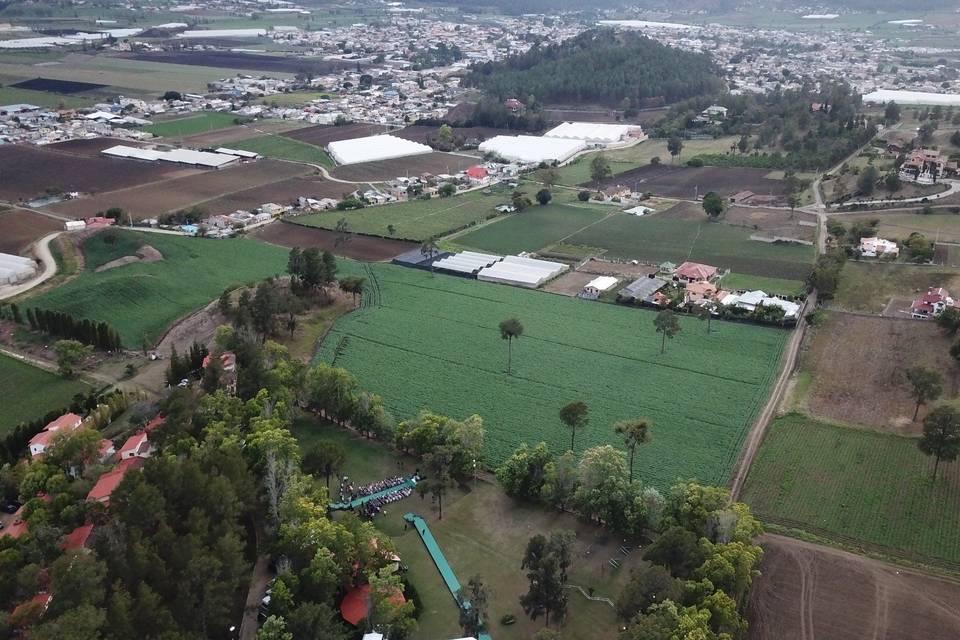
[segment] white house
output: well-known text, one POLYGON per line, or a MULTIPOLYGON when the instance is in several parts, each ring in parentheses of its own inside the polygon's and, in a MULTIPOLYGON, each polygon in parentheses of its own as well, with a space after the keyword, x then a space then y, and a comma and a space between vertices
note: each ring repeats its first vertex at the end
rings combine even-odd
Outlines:
POLYGON ((877 237, 866 237, 861 239, 860 246, 860 254, 864 257, 873 257, 888 256, 897 257, 899 254, 899 248, 896 243, 877 237))
POLYGON ((584 299, 594 300, 598 299, 601 294, 613 288, 618 282, 617 277, 607 276, 600 276, 595 278, 585 285, 579 296, 584 299))
POLYGON ((55 434, 62 432, 66 433, 74 431, 79 428, 82 422, 82 418, 78 415, 72 413, 68 413, 47 424, 42 431, 31 438, 29 444, 31 456, 35 457, 43 454, 52 441, 55 434))

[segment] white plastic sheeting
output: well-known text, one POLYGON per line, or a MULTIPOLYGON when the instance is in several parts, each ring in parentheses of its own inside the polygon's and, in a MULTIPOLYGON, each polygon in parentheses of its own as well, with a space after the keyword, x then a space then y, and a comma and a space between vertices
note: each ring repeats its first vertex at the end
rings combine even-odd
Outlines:
POLYGON ((100 151, 105 155, 113 157, 126 158, 149 161, 164 161, 213 168, 217 168, 234 163, 239 161, 239 156, 219 153, 202 152, 188 149, 177 149, 166 152, 123 145, 117 145, 100 151))
POLYGON ((467 251, 452 255, 437 261, 433 264, 433 268, 468 275, 475 274, 482 269, 491 265, 501 260, 501 256, 467 251))
POLYGON ((944 94, 927 92, 881 89, 863 96, 863 102, 867 103, 882 104, 892 101, 902 105, 960 105, 960 94, 944 94))
POLYGON ((507 284, 529 288, 535 288, 539 286, 568 269, 567 265, 559 263, 517 256, 506 256, 502 261, 498 262, 487 268, 481 269, 478 275, 478 280, 507 284))
POLYGON ((530 136, 506 136, 500 135, 489 139, 479 145, 479 150, 483 153, 491 153, 505 160, 525 164, 538 164, 542 162, 554 162, 563 163, 588 147, 583 140, 530 136))
POLYGON ((426 145, 385 134, 331 142, 327 147, 328 152, 337 163, 343 165, 377 161, 409 156, 432 153, 433 149, 426 145))
POLYGON ((633 132, 642 134, 642 128, 638 126, 596 123, 565 122, 546 132, 543 136, 551 138, 561 138, 579 140, 596 144, 608 144, 623 141, 633 132))
POLYGON ((0 285, 7 284, 16 284, 28 280, 36 274, 37 266, 33 260, 10 254, 0 253, 0 285))

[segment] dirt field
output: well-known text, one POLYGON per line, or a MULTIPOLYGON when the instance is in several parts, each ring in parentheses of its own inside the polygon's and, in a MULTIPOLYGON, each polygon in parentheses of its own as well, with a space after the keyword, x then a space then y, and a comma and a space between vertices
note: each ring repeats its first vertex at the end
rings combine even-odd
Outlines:
POLYGON ((356 62, 315 60, 293 57, 276 56, 224 51, 163 51, 161 52, 144 52, 119 56, 126 58, 144 61, 189 65, 287 73, 297 73, 308 70, 316 75, 323 75, 343 69, 356 69, 356 62))
POLYGON ((303 165, 269 160, 264 160, 223 169, 202 172, 184 177, 166 180, 146 185, 103 193, 91 198, 85 198, 59 203, 48 207, 51 211, 70 216, 80 216, 115 206, 123 209, 135 219, 149 218, 197 205, 243 191, 270 184, 308 173, 311 169, 303 165))
POLYGON ((0 212, 0 253, 19 254, 27 248, 33 242, 49 233, 63 229, 63 223, 44 215, 21 210, 10 210, 5 212, 0 212))
POLYGON ((748 606, 749 636, 750 640, 847 640, 862 639, 885 640, 946 640, 960 637, 960 585, 841 551, 767 533, 762 540, 764 555, 760 568, 761 574, 753 583, 748 606))
POLYGON ((109 85, 53 79, 38 77, 11 85, 16 88, 65 94, 72 94, 96 90, 104 88, 109 85))
MULTIPOLYGON (((3 144, 0 148, 0 199, 11 201, 26 200, 43 195, 48 188, 97 194, 107 190, 122 189, 179 176, 197 174, 200 170, 188 169, 169 163, 152 163, 98 156, 92 157, 83 157, 73 153, 62 153, 52 149, 3 144)), ((83 212, 90 215, 114 205, 108 204, 100 209, 83 208, 83 212)))
POLYGON ((364 261, 387 261, 400 254, 415 248, 416 244, 395 240, 383 239, 357 235, 352 236, 348 241, 337 246, 335 242, 338 234, 321 229, 281 222, 267 225, 252 235, 261 241, 286 247, 317 248, 330 251, 339 256, 364 261))
POLYGON ((603 260, 590 259, 578 271, 594 275, 609 275, 625 278, 624 284, 628 284, 637 278, 644 277, 656 272, 656 268, 648 265, 639 264, 635 265, 629 262, 611 262, 603 260))
POLYGON ((596 275, 588 273, 576 271, 571 271, 553 280, 543 287, 544 291, 575 297, 582 291, 584 286, 596 277, 596 275))
POLYGON ((283 134, 288 137, 324 148, 331 142, 375 135, 390 133, 390 128, 385 125, 359 124, 333 125, 322 125, 294 130, 283 134))
POLYGON ((172 139, 193 147, 200 148, 204 147, 229 146, 230 143, 266 134, 275 134, 313 127, 303 127, 303 123, 295 121, 258 121, 248 124, 234 126, 208 132, 172 139))
POLYGON ((373 162, 355 164, 337 167, 332 173, 335 178, 359 182, 377 182, 393 179, 399 176, 418 176, 425 173, 435 174, 453 174, 475 165, 480 162, 479 158, 447 153, 437 152, 433 153, 373 162))
MULTIPOLYGON (((604 182, 602 187, 607 188, 621 185, 637 191, 651 192, 659 196, 692 199, 696 196, 702 197, 706 192, 713 191, 725 197, 744 191, 751 191, 760 196, 773 196, 780 199, 785 197, 785 182, 766 178, 769 171, 762 169, 740 168, 704 167, 697 168, 665 164, 644 166, 615 175, 604 182)), ((593 186, 592 183, 584 183, 585 187, 593 186)))
POLYGON ((809 413, 813 416, 836 422, 871 426, 902 434, 919 433, 922 428, 921 422, 926 409, 921 407, 918 423, 912 421, 914 404, 904 373, 911 366, 933 367, 944 375, 944 399, 955 397, 960 387, 960 375, 949 353, 951 339, 943 335, 934 323, 926 321, 873 317, 831 312, 828 320, 813 332, 801 361, 801 370, 812 377, 806 401, 809 413))
POLYGON ((98 138, 78 139, 51 144, 44 147, 45 150, 53 151, 91 158, 96 157, 101 157, 100 152, 115 145, 123 145, 137 147, 147 146, 136 141, 115 138, 99 137, 98 138))
POLYGON ((319 199, 326 198, 341 199, 345 193, 352 191, 352 185, 323 180, 319 177, 304 177, 302 178, 293 178, 233 193, 204 203, 203 208, 212 214, 220 214, 231 213, 237 210, 249 210, 265 203, 290 204, 301 196, 319 199))
MULTIPOLYGON (((752 229, 759 235, 770 237, 777 236, 812 241, 816 238, 816 215, 795 211, 792 216, 790 212, 785 210, 732 206, 724 213, 721 219, 723 223, 752 229)), ((658 215, 659 217, 677 219, 705 219, 705 214, 701 205, 689 202, 681 202, 658 215)))

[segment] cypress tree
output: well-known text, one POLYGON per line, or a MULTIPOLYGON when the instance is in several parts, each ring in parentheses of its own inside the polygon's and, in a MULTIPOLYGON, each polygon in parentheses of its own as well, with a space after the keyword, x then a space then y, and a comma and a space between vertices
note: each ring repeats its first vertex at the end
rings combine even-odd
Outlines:
POLYGON ((13 317, 14 322, 18 324, 22 324, 22 320, 19 308, 17 304, 11 304, 11 310, 13 317))
POLYGON ((35 308, 28 308, 26 313, 27 319, 29 325, 32 330, 36 330, 37 324, 35 314, 35 308))

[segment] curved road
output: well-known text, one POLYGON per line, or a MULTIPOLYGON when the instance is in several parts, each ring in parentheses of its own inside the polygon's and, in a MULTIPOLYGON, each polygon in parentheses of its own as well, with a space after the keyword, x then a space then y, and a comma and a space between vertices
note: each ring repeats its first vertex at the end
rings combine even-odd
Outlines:
POLYGON ((45 236, 35 243, 33 250, 36 255, 43 265, 43 271, 29 281, 16 285, 0 287, 0 300, 5 300, 17 296, 30 290, 48 280, 56 274, 57 266, 49 246, 51 242, 63 232, 58 231, 45 236))

